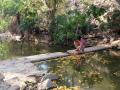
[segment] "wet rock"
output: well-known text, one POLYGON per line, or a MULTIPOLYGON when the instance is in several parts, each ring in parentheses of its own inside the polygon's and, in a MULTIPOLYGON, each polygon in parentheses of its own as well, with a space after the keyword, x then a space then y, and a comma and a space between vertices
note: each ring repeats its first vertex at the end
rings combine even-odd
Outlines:
POLYGON ((58 86, 56 84, 52 83, 53 82, 49 79, 44 80, 43 82, 39 83, 38 84, 37 88, 38 86, 38 90, 47 90, 51 88, 56 88, 58 86))
POLYGON ((51 82, 54 80, 57 80, 58 78, 59 77, 54 74, 50 73, 47 73, 43 75, 40 82, 39 82, 37 86, 38 88, 38 90, 45 90, 53 88, 56 88, 57 87, 56 83, 51 82))
POLYGON ((54 74, 50 73, 46 73, 42 78, 41 81, 43 81, 47 79, 53 80, 57 80, 58 78, 58 76, 54 74))

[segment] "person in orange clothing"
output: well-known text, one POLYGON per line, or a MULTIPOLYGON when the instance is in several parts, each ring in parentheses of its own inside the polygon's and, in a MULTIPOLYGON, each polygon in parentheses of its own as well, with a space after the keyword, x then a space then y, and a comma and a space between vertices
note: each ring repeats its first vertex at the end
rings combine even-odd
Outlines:
POLYGON ((74 40, 74 45, 76 49, 76 50, 78 53, 81 52, 83 53, 84 51, 85 45, 86 47, 86 42, 84 38, 80 36, 79 36, 77 40, 74 40))

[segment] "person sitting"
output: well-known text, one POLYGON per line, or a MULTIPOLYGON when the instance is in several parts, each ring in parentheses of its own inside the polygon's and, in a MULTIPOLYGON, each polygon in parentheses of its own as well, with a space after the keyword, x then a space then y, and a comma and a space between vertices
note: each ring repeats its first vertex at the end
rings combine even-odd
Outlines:
POLYGON ((85 45, 86 47, 86 42, 84 38, 80 36, 79 36, 77 40, 74 41, 74 45, 75 47, 77 52, 80 53, 80 52, 83 53, 84 51, 85 45))

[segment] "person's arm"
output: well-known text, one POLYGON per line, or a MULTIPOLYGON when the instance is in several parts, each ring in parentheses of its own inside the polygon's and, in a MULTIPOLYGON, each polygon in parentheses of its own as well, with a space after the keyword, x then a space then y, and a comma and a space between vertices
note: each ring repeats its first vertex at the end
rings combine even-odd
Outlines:
POLYGON ((74 45, 76 49, 77 48, 76 41, 74 41, 74 45))

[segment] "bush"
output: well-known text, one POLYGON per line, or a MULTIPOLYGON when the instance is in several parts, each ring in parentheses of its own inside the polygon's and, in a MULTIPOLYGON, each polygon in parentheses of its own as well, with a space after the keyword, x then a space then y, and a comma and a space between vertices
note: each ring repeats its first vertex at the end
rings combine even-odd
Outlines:
POLYGON ((7 44, 5 43, 1 43, 0 41, 0 59, 4 59, 8 57, 8 55, 9 49, 7 44))
POLYGON ((5 19, 1 19, 0 22, 0 32, 4 32, 7 27, 8 27, 8 23, 5 19))
POLYGON ((24 30, 28 30, 29 31, 30 30, 34 30, 32 29, 36 27, 36 24, 38 20, 37 12, 34 8, 33 10, 29 8, 27 8, 25 9, 24 10, 21 14, 22 14, 22 18, 20 23, 20 27, 24 32, 24 30))
MULTIPOLYGON (((60 15, 56 17, 56 23, 57 27, 55 31, 54 32, 53 37, 54 35, 54 41, 56 44, 60 44, 61 42, 61 44, 66 43, 70 41, 75 39, 77 37, 76 32, 77 28, 82 28, 79 30, 85 29, 85 28, 87 24, 86 22, 87 18, 85 14, 80 13, 76 11, 72 12, 74 11, 67 13, 69 14, 64 15, 60 15)), ((80 33, 81 36, 83 33, 80 33)))
POLYGON ((108 28, 111 29, 116 30, 120 30, 120 10, 114 10, 112 13, 112 15, 108 17, 108 28))
POLYGON ((93 16, 94 18, 98 18, 97 17, 102 15, 106 12, 105 8, 101 7, 99 7, 95 5, 91 4, 93 5, 90 5, 90 6, 86 13, 87 13, 88 16, 93 16))

